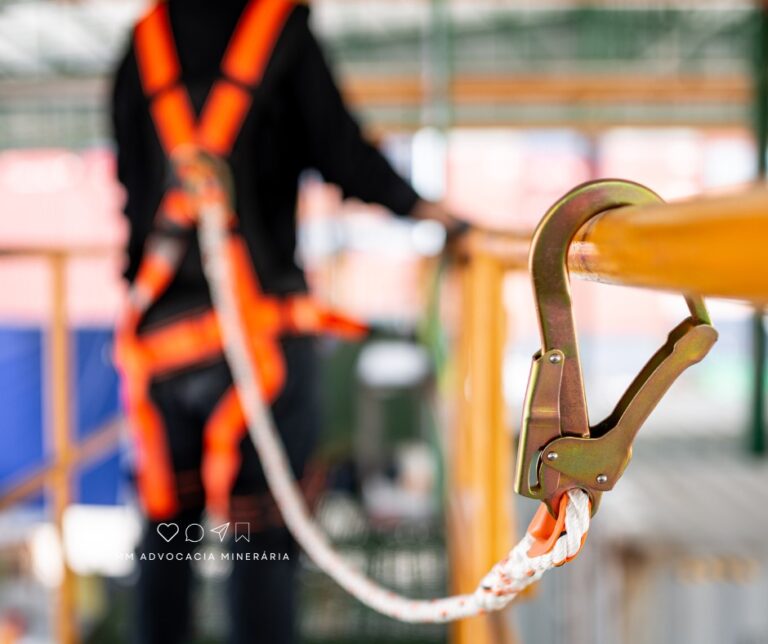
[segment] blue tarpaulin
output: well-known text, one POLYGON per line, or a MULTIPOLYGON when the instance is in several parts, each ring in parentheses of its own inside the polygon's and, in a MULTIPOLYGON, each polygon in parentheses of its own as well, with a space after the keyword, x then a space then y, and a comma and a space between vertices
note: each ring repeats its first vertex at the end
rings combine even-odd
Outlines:
MULTIPOLYGON (((0 488, 45 463, 45 436, 47 383, 45 371, 45 333, 38 326, 0 326, 0 442, 0 488)), ((78 439, 85 437, 116 417, 119 411, 117 375, 111 361, 112 329, 88 327, 73 330, 72 360, 73 430, 78 439)), ((77 502, 96 504, 113 504, 117 502, 121 480, 119 455, 115 452, 87 465, 78 474, 74 492, 77 502)))

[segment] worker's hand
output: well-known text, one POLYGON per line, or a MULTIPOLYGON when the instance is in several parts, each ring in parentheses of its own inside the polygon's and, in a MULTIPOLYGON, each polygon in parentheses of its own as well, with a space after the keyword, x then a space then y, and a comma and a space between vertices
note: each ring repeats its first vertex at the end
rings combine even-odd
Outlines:
POLYGON ((424 220, 431 220, 439 222, 445 227, 447 236, 446 246, 450 247, 471 228, 470 224, 463 219, 451 213, 447 207, 441 203, 424 200, 419 200, 411 213, 414 218, 424 220))

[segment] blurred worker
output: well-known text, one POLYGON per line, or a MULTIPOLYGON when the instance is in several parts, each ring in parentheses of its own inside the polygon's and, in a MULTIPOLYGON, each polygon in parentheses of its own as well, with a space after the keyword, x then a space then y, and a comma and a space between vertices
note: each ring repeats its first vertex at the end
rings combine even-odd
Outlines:
POLYGON ((422 200, 365 139, 344 105, 318 45, 309 28, 309 8, 286 0, 172 0, 157 5, 138 23, 128 52, 117 71, 113 99, 113 121, 118 150, 118 174, 128 193, 125 212, 130 224, 126 278, 133 285, 128 317, 118 335, 118 359, 128 411, 137 442, 137 487, 148 522, 139 551, 138 638, 143 644, 184 642, 189 636, 191 569, 185 555, 193 551, 203 510, 232 522, 228 540, 235 552, 259 554, 259 561, 235 560, 231 577, 229 601, 233 642, 293 642, 296 556, 294 544, 269 493, 254 449, 248 439, 243 416, 222 351, 196 238, 168 160, 190 143, 226 161, 232 173, 238 236, 242 243, 254 314, 273 306, 282 312, 282 326, 271 339, 278 351, 262 350, 258 369, 273 376, 267 394, 294 471, 308 493, 312 478, 305 470, 317 436, 312 334, 332 330, 334 318, 306 297, 307 285, 295 258, 297 187, 302 170, 315 168, 350 197, 384 205, 395 213, 439 220, 451 231, 464 226, 435 204, 422 200), (311 308, 314 328, 301 328, 293 313, 311 308), (276 561, 263 561, 262 554, 277 554, 276 561), (175 554, 172 560, 158 558, 163 553, 175 554))

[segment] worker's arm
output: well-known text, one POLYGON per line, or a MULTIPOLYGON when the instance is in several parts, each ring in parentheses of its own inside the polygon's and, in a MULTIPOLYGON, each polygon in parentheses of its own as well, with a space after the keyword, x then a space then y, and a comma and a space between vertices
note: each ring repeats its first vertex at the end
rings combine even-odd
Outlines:
POLYGON ((299 110, 312 164, 320 171, 326 180, 341 187, 344 195, 383 205, 397 214, 440 221, 452 234, 467 226, 440 204, 423 200, 403 178, 398 175, 380 152, 364 138, 358 124, 345 105, 318 43, 308 25, 308 8, 297 8, 297 51, 291 74, 291 90, 299 110))
POLYGON ((132 48, 130 48, 120 63, 115 73, 111 99, 111 118, 112 132, 116 147, 116 166, 118 180, 124 185, 130 182, 132 171, 132 161, 136 156, 135 146, 138 144, 139 138, 133 130, 135 126, 133 120, 136 103, 137 84, 138 78, 132 78, 131 70, 132 64, 132 48))
POLYGON ((449 242, 462 235, 469 230, 470 225, 466 220, 459 217, 452 213, 451 210, 442 203, 419 199, 410 213, 414 218, 438 221, 445 227, 449 242))
MULTIPOLYGON (((142 236, 136 232, 136 213, 142 209, 138 202, 139 196, 145 192, 136 188, 141 187, 143 166, 146 162, 146 145, 140 131, 140 126, 144 119, 142 110, 146 110, 134 57, 132 44, 130 45, 115 74, 111 102, 111 117, 112 131, 116 146, 116 166, 118 180, 125 187, 126 201, 122 210, 133 223, 129 243, 129 257, 138 257, 140 253, 133 247, 142 245, 142 236)), ((131 280, 137 267, 129 265, 126 269, 126 276, 131 280)))

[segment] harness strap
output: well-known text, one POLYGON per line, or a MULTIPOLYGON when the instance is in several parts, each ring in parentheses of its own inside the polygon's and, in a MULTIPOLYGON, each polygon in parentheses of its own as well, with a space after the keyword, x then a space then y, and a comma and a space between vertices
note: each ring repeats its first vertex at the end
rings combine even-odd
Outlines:
POLYGON ((272 51, 288 15, 295 3, 288 0, 259 0, 251 3, 246 7, 222 61, 222 72, 230 79, 251 88, 260 82, 272 51))
MULTIPOLYGON (((187 91, 181 81, 181 70, 170 22, 167 2, 159 2, 138 24, 135 31, 135 52, 143 90, 150 102, 150 112, 160 141, 169 159, 180 146, 189 145, 200 147, 220 157, 229 155, 252 104, 252 92, 261 80, 277 40, 294 4, 291 0, 251 0, 244 10, 221 63, 223 77, 215 82, 198 120, 187 91)), ((172 233, 193 228, 196 223, 196 212, 182 190, 172 188, 164 197, 155 219, 155 229, 148 242, 147 251, 134 284, 135 320, 155 302, 170 284, 178 269, 188 240, 172 233)), ((244 262, 242 268, 249 273, 253 272, 251 262, 244 262)))
MULTIPOLYGON (((209 153, 211 164, 229 155, 251 108, 255 89, 261 82, 275 45, 294 4, 293 0, 251 0, 244 10, 221 64, 222 76, 215 81, 198 118, 181 77, 182 72, 169 20, 168 4, 160 2, 136 25, 135 52, 142 85, 159 140, 167 157, 175 163, 176 184, 163 195, 116 337, 116 359, 122 373, 128 414, 134 418, 139 446, 139 488, 147 513, 158 520, 174 515, 180 503, 161 416, 148 393, 152 378, 222 357, 221 320, 215 310, 166 323, 161 328, 137 333, 143 314, 160 298, 176 276, 204 202, 231 203, 231 195, 220 181, 206 181, 205 170, 196 183, 207 186, 204 196, 194 201, 181 186, 191 180, 183 172, 198 173, 202 167, 195 163, 177 163, 188 154, 209 153)), ((284 298, 264 295, 244 240, 237 230, 235 213, 228 209, 225 255, 233 270, 240 317, 249 334, 247 348, 251 362, 257 370, 264 400, 274 401, 287 379, 280 341, 280 335, 330 332, 358 338, 366 327, 324 309, 306 295, 284 298)), ((244 417, 236 396, 231 392, 226 395, 206 426, 202 478, 209 504, 223 511, 240 461, 236 448, 244 430, 244 417)))
POLYGON ((136 26, 134 37, 135 48, 140 77, 145 95, 149 97, 153 97, 177 83, 180 77, 181 71, 172 35, 167 7, 166 3, 157 3, 136 26))
POLYGON ((252 0, 245 8, 222 61, 221 68, 223 77, 215 82, 199 117, 196 116, 187 92, 181 82, 181 70, 170 24, 167 3, 159 3, 138 24, 135 33, 136 56, 143 89, 151 104, 150 109, 161 144, 168 154, 181 145, 194 144, 220 156, 226 156, 230 153, 252 104, 254 90, 261 81, 278 38, 294 4, 291 0, 252 0))
POLYGON ((233 385, 224 393, 206 422, 203 434, 204 446, 201 467, 201 474, 206 497, 206 507, 220 516, 229 518, 230 495, 235 483, 241 462, 240 444, 247 431, 244 415, 236 387, 233 385))
MULTIPOLYGON (((144 331, 137 339, 136 346, 146 364, 150 366, 150 376, 163 375, 181 369, 190 364, 203 363, 221 356, 222 340, 219 324, 215 313, 209 310, 162 326, 156 329, 144 331)), ((261 304, 266 315, 248 316, 252 324, 248 327, 253 335, 263 335, 273 337, 286 334, 302 335, 328 332, 344 337, 357 338, 365 331, 365 327, 324 308, 308 295, 297 295, 284 298, 264 297, 261 304)))

